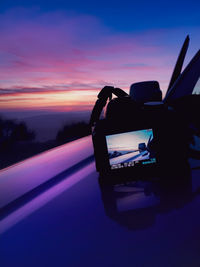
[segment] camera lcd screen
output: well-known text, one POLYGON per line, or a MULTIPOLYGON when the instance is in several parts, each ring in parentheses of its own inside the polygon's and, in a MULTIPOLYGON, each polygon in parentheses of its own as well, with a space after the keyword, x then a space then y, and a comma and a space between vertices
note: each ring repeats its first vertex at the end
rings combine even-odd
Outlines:
POLYGON ((154 138, 152 129, 143 129, 145 130, 140 130, 122 133, 109 135, 106 136, 106 140, 109 160, 109 164, 112 169, 116 169, 137 166, 141 166, 143 165, 156 163, 155 153, 152 148, 153 138, 154 138))

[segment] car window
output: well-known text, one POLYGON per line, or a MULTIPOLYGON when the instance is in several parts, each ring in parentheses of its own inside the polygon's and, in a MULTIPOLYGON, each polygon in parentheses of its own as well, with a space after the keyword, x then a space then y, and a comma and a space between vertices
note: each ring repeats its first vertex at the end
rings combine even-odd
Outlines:
POLYGON ((195 86, 193 91, 192 94, 200 94, 200 77, 196 85, 195 86))

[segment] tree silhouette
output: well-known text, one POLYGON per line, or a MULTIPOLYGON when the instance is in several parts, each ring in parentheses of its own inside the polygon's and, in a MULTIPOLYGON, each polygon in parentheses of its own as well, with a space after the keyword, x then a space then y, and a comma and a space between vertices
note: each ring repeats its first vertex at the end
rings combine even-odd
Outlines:
POLYGON ((14 144, 20 141, 30 141, 34 139, 35 138, 35 134, 34 132, 29 130, 24 122, 22 122, 18 123, 13 120, 10 120, 4 119, 0 117, 0 150, 4 150, 14 144))
POLYGON ((69 125, 65 125, 62 129, 58 131, 56 138, 56 141, 60 143, 65 143, 65 142, 80 138, 85 136, 90 135, 90 129, 89 124, 88 124, 84 122, 78 122, 80 123, 76 123, 69 125))
POLYGON ((32 131, 28 130, 26 124, 24 122, 20 122, 22 123, 17 124, 15 128, 12 133, 12 138, 17 141, 30 141, 34 139, 35 137, 35 133, 32 131))

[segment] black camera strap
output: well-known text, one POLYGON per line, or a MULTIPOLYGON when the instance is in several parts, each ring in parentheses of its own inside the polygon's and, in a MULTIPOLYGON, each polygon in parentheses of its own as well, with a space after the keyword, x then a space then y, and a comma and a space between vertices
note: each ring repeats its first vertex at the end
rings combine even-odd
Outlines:
POLYGON ((90 120, 90 125, 93 126, 94 126, 95 122, 96 122, 99 120, 101 113, 103 109, 106 105, 108 99, 111 100, 112 98, 112 94, 120 98, 122 97, 129 96, 128 94, 121 89, 119 88, 115 88, 111 86, 105 86, 100 92, 97 97, 99 98, 97 100, 92 111, 91 117, 90 120))

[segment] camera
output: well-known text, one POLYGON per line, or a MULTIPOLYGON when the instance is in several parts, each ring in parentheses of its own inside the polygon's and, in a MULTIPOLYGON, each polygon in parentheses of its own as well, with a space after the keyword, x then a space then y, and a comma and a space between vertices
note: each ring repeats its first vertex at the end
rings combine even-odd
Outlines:
POLYGON ((140 179, 152 179, 156 177, 160 177, 167 180, 174 179, 171 177, 182 177, 190 167, 188 163, 188 157, 199 157, 199 122, 198 118, 199 110, 199 105, 200 51, 199 49, 183 71, 182 69, 184 61, 188 48, 190 40, 188 35, 184 41, 179 54, 164 98, 162 100, 162 95, 158 81, 150 81, 135 83, 131 85, 129 95, 119 88, 107 86, 102 89, 99 94, 91 115, 90 123, 92 130, 92 135, 96 164, 96 168, 102 178, 108 181, 113 180, 115 183, 119 177, 124 177, 124 181, 131 179, 135 180, 140 179), (101 119, 101 114, 106 104, 105 118, 101 119), (116 96, 112 100, 112 93, 116 96))
POLYGON ((188 147, 189 139, 186 124, 177 110, 168 103, 168 104, 162 102, 162 94, 157 81, 150 81, 133 84, 130 89, 130 94, 125 93, 122 89, 108 86, 104 87, 99 94, 91 116, 92 134, 96 167, 101 177, 118 182, 119 180, 123 180, 152 179, 158 176, 160 171, 168 173, 168 169, 174 169, 178 166, 182 167, 188 156, 188 147), (105 118, 100 119, 101 112, 106 105, 109 98, 105 113, 105 118), (111 100, 113 94, 117 96, 111 100))

